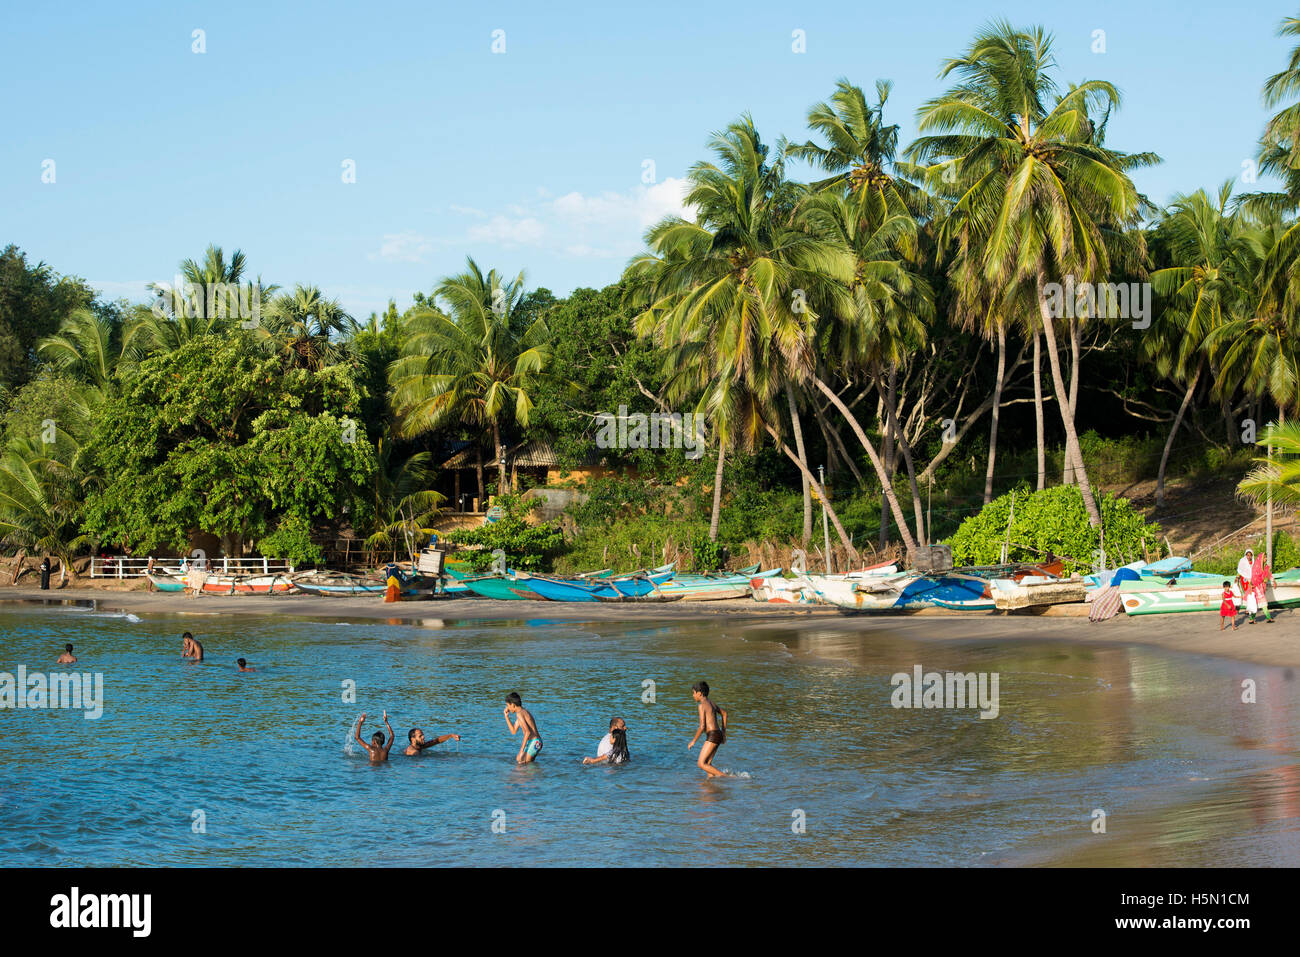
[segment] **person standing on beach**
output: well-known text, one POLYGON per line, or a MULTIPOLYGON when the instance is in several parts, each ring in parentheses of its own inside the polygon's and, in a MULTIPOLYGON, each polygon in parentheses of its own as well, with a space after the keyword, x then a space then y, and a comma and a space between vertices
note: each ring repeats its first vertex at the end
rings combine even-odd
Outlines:
POLYGON ((692 749, 702 733, 706 735, 706 741, 702 746, 697 765, 711 777, 724 776, 724 772, 713 766, 712 761, 719 746, 726 741, 727 712, 709 699, 710 688, 707 682, 701 681, 692 686, 692 697, 698 704, 699 725, 695 734, 688 746, 688 751, 692 749))
POLYGON ((412 728, 408 733, 408 745, 404 753, 408 756, 415 756, 421 754, 427 749, 443 743, 448 740, 454 739, 459 743, 461 735, 454 733, 450 733, 437 737, 431 741, 427 740, 422 729, 412 728))
POLYGON ((1261 552, 1255 559, 1252 568, 1252 585, 1258 611, 1263 613, 1266 623, 1272 623, 1272 618, 1268 608, 1266 593, 1267 586, 1273 582, 1271 566, 1268 562, 1266 553, 1261 552))
POLYGON ((51 567, 50 557, 46 556, 42 561, 40 567, 40 586, 41 590, 49 590, 51 567))
POLYGON ((78 659, 73 653, 73 645, 70 643, 66 643, 63 654, 59 656, 56 663, 61 664, 67 664, 76 663, 78 659))
POLYGON ((202 661, 204 657, 204 652, 201 643, 196 640, 191 633, 187 631, 182 635, 183 641, 182 658, 192 658, 196 661, 202 661))
POLYGON ((395 737, 388 720, 386 711, 383 712, 383 720, 388 733, 387 740, 382 732, 375 732, 371 737, 371 743, 367 744, 360 736, 360 729, 366 718, 366 713, 362 714, 354 733, 356 740, 366 751, 372 764, 386 762, 395 737))
POLYGON ((525 732, 516 763, 532 763, 543 746, 539 731, 533 716, 523 707, 520 695, 516 692, 512 692, 506 696, 506 706, 503 713, 512 737, 520 728, 525 732), (512 715, 518 719, 512 723, 512 715))
POLYGON ((1220 612, 1221 621, 1220 632, 1230 621, 1232 630, 1237 630, 1236 617, 1237 611, 1230 581, 1224 581, 1220 612))
POLYGON ((1256 601, 1252 582, 1254 554, 1252 549, 1248 548, 1238 563, 1237 570, 1237 577, 1246 610, 1249 616, 1248 622, 1253 625, 1257 611, 1256 601))

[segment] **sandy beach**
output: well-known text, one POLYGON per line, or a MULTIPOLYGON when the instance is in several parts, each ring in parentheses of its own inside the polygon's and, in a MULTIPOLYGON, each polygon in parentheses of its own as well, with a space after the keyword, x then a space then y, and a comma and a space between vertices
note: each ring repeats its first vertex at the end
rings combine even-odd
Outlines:
POLYGON ((1219 620, 1214 613, 1185 613, 1128 618, 1122 614, 1107 622, 1088 622, 1086 605, 1057 606, 1040 615, 1011 615, 926 609, 911 612, 855 615, 831 607, 769 604, 744 599, 704 602, 649 604, 597 604, 545 602, 513 602, 457 598, 385 603, 375 597, 323 597, 303 595, 187 597, 181 594, 71 586, 47 591, 22 585, 0 589, 0 602, 95 602, 98 610, 146 614, 178 614, 202 616, 269 615, 314 619, 363 619, 435 627, 471 621, 721 621, 787 628, 833 628, 838 632, 861 632, 864 642, 878 632, 924 641, 1059 641, 1071 643, 1141 645, 1278 667, 1300 667, 1300 643, 1293 611, 1275 612, 1275 624, 1240 624, 1236 632, 1218 630, 1219 620))

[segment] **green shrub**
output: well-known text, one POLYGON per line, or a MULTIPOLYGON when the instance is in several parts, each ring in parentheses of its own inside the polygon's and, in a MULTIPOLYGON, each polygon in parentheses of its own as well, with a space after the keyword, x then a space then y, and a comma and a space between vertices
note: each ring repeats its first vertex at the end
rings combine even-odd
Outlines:
POLYGON ((464 558, 476 572, 486 570, 491 566, 494 552, 499 549, 503 552, 508 567, 533 572, 548 571, 552 561, 564 548, 563 535, 557 523, 549 522, 531 525, 525 519, 533 507, 514 495, 497 497, 496 504, 502 507, 504 514, 498 521, 476 528, 459 530, 448 534, 447 539, 451 544, 481 546, 478 550, 467 552, 464 558))
MULTIPOLYGON (((1098 531, 1090 526, 1080 491, 1076 486, 1057 486, 1030 493, 1027 482, 1014 491, 991 501, 980 513, 964 521, 947 543, 952 547, 954 563, 980 565, 997 564, 1004 544, 1009 538, 1008 559, 1012 561, 1040 561, 1050 553, 1066 562, 1066 571, 1086 571, 1095 565, 1101 541, 1098 531), (1012 514, 1012 493, 1015 499, 1012 514)), ((1153 559, 1161 555, 1160 526, 1147 523, 1127 500, 1105 492, 1096 498, 1105 531, 1104 543, 1108 565, 1120 564, 1143 558, 1148 553, 1153 559)))

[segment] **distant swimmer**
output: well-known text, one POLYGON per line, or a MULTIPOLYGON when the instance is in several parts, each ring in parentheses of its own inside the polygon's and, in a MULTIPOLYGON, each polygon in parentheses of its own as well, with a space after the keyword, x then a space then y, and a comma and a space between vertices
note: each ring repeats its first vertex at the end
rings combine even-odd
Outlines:
POLYGON ((427 749, 443 743, 448 740, 455 739, 458 743, 461 739, 459 734, 451 733, 440 736, 430 741, 426 739, 422 729, 414 728, 408 732, 408 745, 404 753, 409 756, 419 755, 427 749))
POLYGON ((60 655, 55 663, 64 664, 76 663, 78 659, 73 653, 73 645, 70 643, 65 644, 64 653, 60 655))
POLYGON ((240 657, 237 661, 238 670, 241 672, 255 672, 255 669, 247 665, 246 659, 240 657))
POLYGON ((379 763, 387 761, 390 750, 395 740, 393 731, 389 723, 386 711, 382 715, 388 734, 387 740, 383 733, 376 731, 371 737, 371 743, 367 744, 360 736, 360 729, 366 718, 366 714, 362 714, 354 734, 357 741, 367 752, 372 763, 379 763))
POLYGON ((612 718, 610 724, 610 732, 599 742, 597 757, 585 757, 582 762, 587 765, 606 763, 613 765, 619 765, 630 761, 630 754, 627 747, 626 726, 622 718, 612 718))
POLYGON ((203 645, 195 639, 191 633, 187 631, 182 636, 183 640, 182 657, 187 658, 192 658, 196 661, 202 661, 204 657, 203 645))
POLYGON ((512 736, 519 730, 523 728, 524 734, 519 754, 516 759, 516 763, 532 763, 542 748, 542 740, 533 716, 523 708, 520 695, 516 692, 511 692, 506 699, 506 707, 503 713, 512 736), (516 716, 516 721, 512 722, 512 715, 516 716))
POLYGON ((692 749, 701 734, 705 734, 707 740, 702 746, 697 765, 710 776, 725 776, 722 771, 713 766, 712 761, 719 746, 726 742, 727 712, 709 699, 710 689, 707 682, 701 681, 692 686, 693 699, 698 703, 699 725, 695 734, 688 746, 688 751, 692 749))

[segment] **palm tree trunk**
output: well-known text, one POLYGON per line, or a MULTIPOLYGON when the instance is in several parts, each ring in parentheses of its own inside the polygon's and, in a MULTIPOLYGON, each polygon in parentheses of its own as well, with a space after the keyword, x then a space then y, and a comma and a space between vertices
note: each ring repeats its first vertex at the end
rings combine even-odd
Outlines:
POLYGON ((893 516, 903 537, 905 547, 910 554, 916 550, 917 544, 911 534, 897 498, 885 470, 883 462, 850 409, 830 387, 815 375, 812 380, 816 386, 832 403, 845 418, 863 446, 882 486, 884 496, 887 502, 889 511, 893 516))
POLYGON ((1034 335, 1034 394, 1036 426, 1036 455, 1037 477, 1036 490, 1042 491, 1045 487, 1046 462, 1045 457, 1045 429, 1041 363, 1041 332, 1035 328, 1034 335))
POLYGON ((497 495, 504 495, 508 491, 506 481, 506 468, 503 449, 501 440, 499 422, 494 420, 492 424, 493 436, 498 472, 498 480, 497 495))
POLYGON ((764 424, 766 429, 782 452, 793 461, 822 501, 826 514, 836 530, 839 538, 850 558, 850 562, 856 564, 860 555, 852 544, 826 494, 824 489, 809 470, 806 464, 780 438, 779 434, 769 425, 764 424))
POLYGON ((995 383, 994 400, 991 412, 991 421, 988 458, 986 470, 986 478, 983 499, 983 504, 988 505, 992 497, 997 445, 1001 398, 1005 376, 1005 362, 1006 332, 1004 326, 999 319, 997 323, 998 351, 997 375, 995 383))
MULTIPOLYGON (((1071 361, 1069 391, 1069 404, 1070 412, 1072 419, 1076 412, 1080 357, 1079 326, 1077 318, 1070 318, 1068 327, 1071 349, 1071 361)), ((1076 480, 1075 476, 1077 463, 1067 455, 1064 462, 1062 484, 1073 484, 1076 480)))
MULTIPOLYGON (((927 541, 924 517, 910 446, 899 424, 895 405, 891 404, 887 408, 886 414, 888 431, 895 437, 894 447, 896 451, 901 452, 907 471, 913 501, 915 521, 914 535, 917 542, 927 541)), ((896 388, 891 388, 892 392, 896 393, 896 388)))
POLYGON ((813 402, 813 408, 823 432, 827 439, 828 447, 833 443, 834 447, 838 449, 839 455, 847 465, 859 487, 865 486, 865 480, 845 445, 837 430, 831 427, 816 404, 813 402))
POLYGON ((476 469, 478 496, 479 507, 483 508, 486 501, 485 485, 484 466, 481 445, 476 445, 476 469))
MULTIPOLYGON (((1092 527, 1101 528, 1101 517, 1090 485, 1082 458, 1072 411, 1062 372, 1053 319, 1046 298, 1040 293, 1039 304, 1052 378, 1066 434, 1066 460, 1075 462, 1075 477, 1092 527)), ((1046 285, 1044 271, 1040 268, 1038 272, 1038 287, 1041 291, 1046 285)))
POLYGON ((797 455, 805 466, 802 482, 803 512, 802 546, 806 550, 811 540, 812 532, 812 507, 810 487, 807 477, 807 460, 801 424, 792 384, 788 380, 785 385, 797 455))
POLYGON ((1198 364, 1197 371, 1188 387, 1185 395, 1174 420, 1164 447, 1158 470, 1156 492, 1156 510, 1160 509, 1163 505, 1165 475, 1168 460, 1175 436, 1178 430, 1198 384, 1201 373, 1201 365, 1198 364))
POLYGON ((709 542, 716 542, 720 519, 721 483, 722 485, 725 456, 725 447, 720 436, 714 482, 711 518, 709 532, 709 542))
MULTIPOLYGON (((883 459, 890 489, 892 494, 892 483, 895 470, 895 450, 893 429, 887 427, 884 431, 882 446, 883 459)), ((877 374, 878 390, 881 395, 885 411, 885 420, 889 422, 889 411, 896 399, 896 369, 891 366, 887 389, 879 389, 879 376, 877 374)), ((888 544, 889 534, 889 523, 888 500, 883 487, 880 511, 881 519, 878 548, 883 551, 888 544)))

